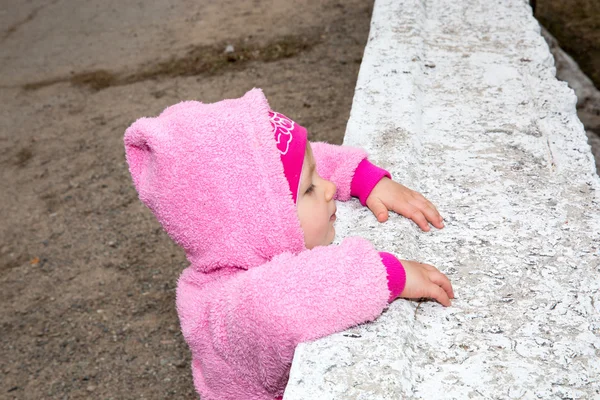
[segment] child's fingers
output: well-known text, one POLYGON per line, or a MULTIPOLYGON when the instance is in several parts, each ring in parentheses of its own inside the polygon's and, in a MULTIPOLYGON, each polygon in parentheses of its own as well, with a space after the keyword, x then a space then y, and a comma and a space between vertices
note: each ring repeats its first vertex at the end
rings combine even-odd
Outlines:
POLYGON ((423 212, 428 221, 438 229, 442 229, 444 225, 442 219, 440 215, 437 211, 430 208, 426 208, 423 212))
POLYGON ((428 221, 437 228, 442 230, 443 226, 443 220, 440 214, 437 209, 432 203, 427 200, 425 200, 422 204, 420 208, 423 213, 428 221))
POLYGON ((429 224, 426 218, 423 213, 419 210, 415 208, 413 212, 409 214, 409 218, 413 220, 423 231, 429 231, 430 229, 429 224))
POLYGON ((430 290, 430 294, 431 295, 427 296, 434 299, 444 306, 451 306, 451 302, 445 290, 441 287, 436 285, 432 285, 430 290))
POLYGON ((379 222, 385 222, 388 218, 388 209, 385 204, 378 199, 373 199, 369 201, 367 205, 376 217, 379 222))
POLYGON ((437 270, 430 274, 430 280, 437 285, 443 289, 449 298, 454 298, 453 288, 450 281, 447 276, 437 270))
POLYGON ((408 204, 404 213, 394 210, 395 211, 413 220, 422 230, 427 232, 430 230, 429 223, 431 222, 436 228, 441 229, 443 225, 441 218, 433 206, 426 199, 418 204, 408 204))
POLYGON ((413 191, 413 200, 414 204, 418 209, 422 211, 428 221, 438 229, 442 229, 444 225, 443 224, 443 220, 439 212, 433 203, 432 203, 426 198, 422 194, 413 191))
POLYGON ((438 229, 443 229, 445 226, 443 220, 443 219, 440 215, 440 219, 437 221, 431 223, 438 229))
POLYGON ((389 216, 388 211, 387 209, 383 209, 383 210, 375 214, 378 221, 382 223, 386 221, 388 221, 387 220, 389 216))

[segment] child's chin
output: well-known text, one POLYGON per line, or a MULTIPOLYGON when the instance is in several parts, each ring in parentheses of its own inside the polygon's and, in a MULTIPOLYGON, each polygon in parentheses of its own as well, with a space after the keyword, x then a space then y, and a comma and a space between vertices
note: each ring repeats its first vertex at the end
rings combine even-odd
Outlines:
POLYGON ((331 230, 330 239, 327 244, 327 245, 332 244, 335 238, 335 233, 336 235, 335 228, 332 227, 331 230))

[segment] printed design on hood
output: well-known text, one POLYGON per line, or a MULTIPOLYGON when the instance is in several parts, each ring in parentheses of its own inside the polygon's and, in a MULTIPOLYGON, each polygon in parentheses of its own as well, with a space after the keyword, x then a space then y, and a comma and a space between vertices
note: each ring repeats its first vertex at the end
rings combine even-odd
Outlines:
POLYGON ((269 119, 274 131, 278 149, 282 155, 286 155, 289 150, 293 137, 292 132, 295 128, 295 122, 283 115, 277 112, 269 111, 269 119))

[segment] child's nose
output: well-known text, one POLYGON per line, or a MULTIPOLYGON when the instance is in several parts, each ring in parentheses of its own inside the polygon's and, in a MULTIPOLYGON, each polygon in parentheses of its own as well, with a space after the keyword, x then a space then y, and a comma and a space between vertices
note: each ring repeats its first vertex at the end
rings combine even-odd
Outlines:
POLYGON ((327 183, 326 189, 325 192, 325 196, 327 201, 331 201, 333 198, 337 190, 337 189, 334 183, 330 181, 326 181, 327 183))

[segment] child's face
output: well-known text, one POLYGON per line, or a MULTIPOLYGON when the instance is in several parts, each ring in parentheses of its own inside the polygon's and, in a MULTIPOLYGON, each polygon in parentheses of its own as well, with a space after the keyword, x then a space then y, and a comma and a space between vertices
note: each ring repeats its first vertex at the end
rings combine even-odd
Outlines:
POLYGON ((335 236, 335 231, 334 227, 336 207, 335 203, 333 199, 336 191, 336 187, 333 183, 322 178, 318 174, 310 145, 308 142, 302 169, 296 206, 299 219, 304 235, 305 245, 307 249, 311 249, 317 246, 328 245, 332 242, 335 236))

